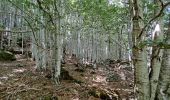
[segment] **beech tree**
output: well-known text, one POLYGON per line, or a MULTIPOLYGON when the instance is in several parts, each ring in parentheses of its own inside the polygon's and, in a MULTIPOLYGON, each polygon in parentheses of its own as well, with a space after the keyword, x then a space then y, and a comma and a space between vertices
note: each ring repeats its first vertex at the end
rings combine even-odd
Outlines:
MULTIPOLYGON (((156 98, 158 100, 166 100, 170 99, 169 92, 169 85, 168 85, 169 83, 170 75, 169 75, 170 61, 169 62, 170 56, 169 58, 170 54, 170 50, 169 47, 165 46, 164 53, 163 51, 162 63, 159 77, 158 86, 156 98)), ((169 45, 170 43, 170 22, 167 23, 169 23, 168 25, 168 29, 165 35, 165 39, 164 41, 165 45, 169 45)))
MULTIPOLYGON (((169 4, 169 2, 164 4, 162 1, 155 1, 155 3, 159 8, 161 5, 161 10, 159 11, 155 10, 155 14, 154 17, 149 20, 148 23, 145 24, 143 21, 143 8, 142 1, 138 0, 133 0, 134 13, 133 20, 132 41, 133 40, 133 62, 135 69, 135 81, 137 94, 137 99, 142 100, 155 100, 156 93, 157 89, 157 83, 162 80, 158 80, 160 68, 162 68, 161 65, 162 52, 161 48, 162 47, 157 44, 155 47, 154 41, 156 41, 156 43, 161 42, 162 44, 163 40, 163 32, 162 34, 160 30, 160 26, 161 26, 159 22, 156 23, 155 28, 152 34, 153 35, 153 39, 151 43, 151 44, 143 45, 144 41, 146 41, 146 37, 145 35, 146 31, 145 29, 162 14, 162 12, 169 4), (147 66, 147 57, 146 46, 148 45, 152 47, 152 50, 150 67, 147 66), (159 31, 158 29, 159 27, 159 31)), ((162 74, 161 72, 160 75, 162 74)))
POLYGON ((30 37, 32 42, 31 46, 32 56, 35 60, 36 64, 36 70, 41 71, 45 70, 49 67, 51 69, 53 78, 56 84, 60 84, 61 64, 67 56, 74 56, 78 59, 78 63, 95 65, 97 63, 101 63, 107 60, 127 60, 131 63, 132 62, 134 70, 135 95, 137 99, 142 100, 169 100, 169 44, 169 33, 170 29, 168 24, 168 31, 164 29, 165 24, 164 20, 168 21, 164 17, 167 15, 166 10, 170 5, 170 1, 154 0, 150 1, 144 0, 3 0, 0 4, 0 35, 1 49, 3 49, 4 40, 7 36, 7 47, 14 47, 17 43, 17 38, 20 37, 21 39, 22 55, 24 52, 24 41, 26 37, 30 37))

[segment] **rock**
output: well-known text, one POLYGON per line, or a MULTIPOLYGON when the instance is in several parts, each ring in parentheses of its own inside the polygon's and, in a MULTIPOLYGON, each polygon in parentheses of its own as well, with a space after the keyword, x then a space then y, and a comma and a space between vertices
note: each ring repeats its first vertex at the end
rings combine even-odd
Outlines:
POLYGON ((85 67, 88 68, 93 68, 93 64, 86 64, 85 67))
POLYGON ((107 82, 117 82, 121 80, 121 77, 116 73, 111 73, 113 74, 109 74, 106 79, 107 82))
POLYGON ((76 69, 75 70, 75 71, 80 72, 85 72, 85 66, 83 64, 79 63, 75 64, 76 69))
POLYGON ((95 73, 97 72, 94 71, 90 72, 90 74, 97 74, 95 73))
POLYGON ((72 80, 75 79, 71 76, 70 76, 68 71, 63 68, 61 68, 61 72, 60 79, 65 80, 72 80))
POLYGON ((51 79, 52 77, 51 73, 47 73, 45 76, 46 78, 51 79))
POLYGON ((92 96, 96 98, 99 98, 100 96, 100 94, 98 93, 99 92, 94 89, 91 90, 90 89, 88 93, 91 97, 92 96))
POLYGON ((96 89, 95 88, 91 88, 93 89, 89 90, 88 94, 91 96, 95 97, 96 98, 100 98, 100 100, 117 100, 117 98, 113 96, 106 93, 105 91, 96 89))
POLYGON ((15 65, 18 67, 24 67, 24 65, 20 64, 15 65))
POLYGON ((84 74, 82 73, 81 72, 80 76, 84 77, 84 74))
POLYGON ((81 68, 76 68, 75 71, 80 72, 85 72, 85 69, 81 68))
POLYGON ((107 65, 112 64, 118 63, 114 60, 110 59, 106 59, 103 63, 107 65))
POLYGON ((133 70, 132 67, 125 67, 124 70, 131 71, 133 70))
POLYGON ((83 82, 80 80, 75 79, 72 81, 78 84, 82 84, 83 82))
POLYGON ((58 97, 50 95, 48 95, 41 97, 40 100, 58 100, 58 97))
POLYGON ((100 99, 103 100, 112 100, 112 98, 106 93, 101 91, 100 94, 100 99))
POLYGON ((2 50, 0 50, 0 61, 12 61, 16 60, 16 59, 15 55, 10 52, 2 50))

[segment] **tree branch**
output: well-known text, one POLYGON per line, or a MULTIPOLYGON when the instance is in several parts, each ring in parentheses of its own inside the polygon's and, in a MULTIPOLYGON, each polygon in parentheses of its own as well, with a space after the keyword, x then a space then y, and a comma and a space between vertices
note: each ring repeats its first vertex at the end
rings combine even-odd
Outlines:
POLYGON ((159 1, 161 4, 161 9, 158 14, 148 21, 148 22, 144 27, 138 37, 139 38, 140 38, 145 30, 148 26, 150 24, 159 17, 161 16, 165 8, 169 5, 170 5, 170 2, 168 2, 164 4, 163 4, 162 0, 159 0, 159 1))
POLYGON ((50 20, 49 20, 54 26, 53 18, 51 14, 43 8, 42 3, 40 0, 37 0, 38 5, 40 10, 41 10, 48 15, 50 20))

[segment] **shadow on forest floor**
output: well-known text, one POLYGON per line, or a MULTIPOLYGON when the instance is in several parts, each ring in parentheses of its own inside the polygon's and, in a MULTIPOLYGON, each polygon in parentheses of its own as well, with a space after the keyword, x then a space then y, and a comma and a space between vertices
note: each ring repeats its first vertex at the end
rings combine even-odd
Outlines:
POLYGON ((56 86, 52 80, 48 76, 50 72, 48 69, 46 72, 36 72, 35 69, 35 62, 28 59, 23 59, 20 55, 16 61, 0 62, 0 100, 126 100, 130 100, 130 98, 134 98, 133 89, 133 72, 128 70, 122 66, 127 66, 125 65, 119 65, 123 67, 113 67, 103 66, 99 65, 97 69, 92 69, 91 67, 87 67, 81 71, 77 70, 77 68, 75 64, 76 63, 74 59, 67 59, 66 64, 62 65, 62 66, 69 74, 74 79, 70 80, 62 80, 60 85, 56 86))

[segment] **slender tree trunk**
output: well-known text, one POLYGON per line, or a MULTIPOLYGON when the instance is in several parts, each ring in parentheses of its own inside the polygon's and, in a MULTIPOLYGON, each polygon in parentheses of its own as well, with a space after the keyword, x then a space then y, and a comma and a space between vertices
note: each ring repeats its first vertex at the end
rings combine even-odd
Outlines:
MULTIPOLYGON (((163 53, 162 62, 162 66, 160 70, 160 73, 159 78, 157 91, 156 100, 170 100, 170 49, 166 49, 166 47, 163 53)), ((170 45, 170 22, 169 23, 168 28, 168 30, 166 34, 165 44, 170 45)), ((169 22, 170 21, 170 16, 169 15, 169 22)))
POLYGON ((55 26, 54 35, 54 43, 53 48, 54 46, 53 53, 53 61, 52 65, 53 69, 53 78, 56 84, 59 84, 60 82, 59 80, 61 68, 61 62, 62 54, 61 56, 62 52, 61 54, 62 50, 61 51, 62 47, 62 41, 61 43, 62 39, 61 26, 61 18, 60 14, 61 8, 61 3, 63 2, 59 1, 59 2, 54 1, 54 8, 55 14, 53 14, 57 17, 58 17, 57 21, 55 21, 55 25, 54 28, 55 26))
MULTIPOLYGON (((150 87, 151 91, 150 89, 151 94, 150 92, 151 95, 150 100, 155 100, 155 98, 157 87, 159 75, 161 66, 163 51, 164 50, 159 48, 161 47, 152 47, 151 63, 150 69, 151 67, 150 78, 150 87)), ((161 18, 160 21, 156 22, 155 30, 154 30, 152 34, 153 35, 152 39, 153 37, 153 41, 163 41, 163 32, 161 32, 161 18)), ((154 0, 155 4, 161 6, 161 4, 159 4, 159 0, 155 0, 155 2, 154 0)), ((156 8, 155 13, 156 16, 158 12, 158 11, 156 8)))

